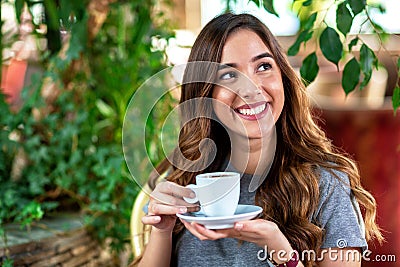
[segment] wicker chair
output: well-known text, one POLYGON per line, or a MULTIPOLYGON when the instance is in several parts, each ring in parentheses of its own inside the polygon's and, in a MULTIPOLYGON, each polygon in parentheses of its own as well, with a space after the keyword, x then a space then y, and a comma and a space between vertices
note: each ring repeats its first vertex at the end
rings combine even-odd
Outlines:
POLYGON ((131 239, 131 243, 133 252, 134 259, 140 256, 143 252, 145 246, 148 242, 150 234, 151 226, 145 225, 141 222, 141 218, 146 215, 143 208, 149 200, 149 194, 147 193, 151 191, 147 183, 141 191, 140 191, 135 200, 133 205, 130 222, 131 239))

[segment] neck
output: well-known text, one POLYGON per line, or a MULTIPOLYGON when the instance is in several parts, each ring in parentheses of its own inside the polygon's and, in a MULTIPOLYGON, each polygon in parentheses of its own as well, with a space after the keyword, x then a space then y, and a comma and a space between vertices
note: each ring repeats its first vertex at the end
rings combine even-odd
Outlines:
POLYGON ((232 146, 231 163, 236 170, 243 173, 262 175, 271 164, 275 153, 276 137, 275 130, 265 137, 261 138, 253 139, 249 139, 245 137, 236 135, 231 136, 232 146))

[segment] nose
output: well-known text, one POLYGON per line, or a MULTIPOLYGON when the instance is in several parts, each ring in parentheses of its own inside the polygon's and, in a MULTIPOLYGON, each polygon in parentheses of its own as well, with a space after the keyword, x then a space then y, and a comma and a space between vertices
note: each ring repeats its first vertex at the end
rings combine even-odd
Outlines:
POLYGON ((242 80, 240 83, 238 91, 239 96, 245 99, 250 99, 255 98, 260 95, 262 91, 256 81, 253 81, 247 77, 244 76, 240 79, 242 80))

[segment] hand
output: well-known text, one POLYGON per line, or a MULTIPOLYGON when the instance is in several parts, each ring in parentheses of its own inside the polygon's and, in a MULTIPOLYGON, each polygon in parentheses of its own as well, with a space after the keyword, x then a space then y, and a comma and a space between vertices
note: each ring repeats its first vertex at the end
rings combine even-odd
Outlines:
POLYGON ((193 198, 195 196, 192 190, 171 182, 160 182, 151 194, 148 209, 148 214, 142 218, 142 222, 145 224, 151 225, 160 231, 165 232, 170 232, 172 231, 176 221, 176 213, 182 213, 199 210, 199 206, 195 204, 190 204, 183 200, 183 197, 193 198))
MULTIPOLYGON (((217 230, 211 230, 206 228, 202 225, 195 223, 189 223, 183 220, 181 220, 190 232, 201 240, 216 240, 222 238, 234 238, 245 241, 254 243, 263 248, 267 245, 268 251, 273 250, 277 252, 282 251, 286 253, 285 257, 289 260, 290 254, 293 250, 289 242, 276 224, 270 221, 261 219, 255 219, 257 220, 252 220, 235 223, 234 228, 217 230)), ((283 256, 281 255, 279 260, 277 254, 274 254, 274 259, 278 262, 286 262, 282 260, 283 256)))

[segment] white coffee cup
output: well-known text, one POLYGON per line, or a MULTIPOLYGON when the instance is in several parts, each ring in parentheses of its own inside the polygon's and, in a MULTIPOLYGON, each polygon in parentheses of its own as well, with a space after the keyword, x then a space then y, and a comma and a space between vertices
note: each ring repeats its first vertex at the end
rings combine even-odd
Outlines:
POLYGON ((189 184, 187 187, 191 189, 195 192, 196 196, 195 198, 184 198, 185 201, 189 203, 195 203, 199 201, 201 206, 201 211, 207 216, 213 217, 220 216, 230 216, 234 214, 238 205, 240 193, 240 174, 233 172, 215 172, 211 173, 205 173, 196 176, 196 184, 189 184))

